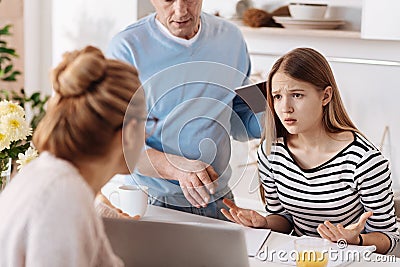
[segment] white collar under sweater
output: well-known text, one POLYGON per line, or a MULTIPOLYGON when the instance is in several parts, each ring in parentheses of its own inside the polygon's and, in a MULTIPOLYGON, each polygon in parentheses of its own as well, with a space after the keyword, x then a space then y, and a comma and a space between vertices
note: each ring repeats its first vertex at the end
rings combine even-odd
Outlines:
POLYGON ((165 36, 174 41, 184 46, 188 47, 192 45, 198 38, 200 34, 201 30, 201 20, 200 22, 199 29, 195 36, 188 40, 183 38, 177 37, 172 34, 171 33, 156 17, 154 17, 156 24, 158 28, 165 36))

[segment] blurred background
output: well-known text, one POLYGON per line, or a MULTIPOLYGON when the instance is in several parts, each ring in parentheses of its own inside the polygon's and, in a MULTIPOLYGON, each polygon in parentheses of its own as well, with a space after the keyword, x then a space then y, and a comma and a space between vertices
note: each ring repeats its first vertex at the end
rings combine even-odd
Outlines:
MULTIPOLYGON (((205 12, 216 14, 228 20, 235 18, 246 40, 252 62, 252 77, 254 81, 265 79, 272 64, 277 58, 295 47, 306 46, 312 47, 322 52, 329 60, 336 76, 346 107, 355 123, 376 145, 380 147, 391 162, 394 186, 395 190, 400 190, 400 113, 398 108, 400 99, 400 88, 398 79, 400 75, 400 16, 393 16, 395 10, 400 1, 392 0, 379 1, 373 0, 301 0, 305 3, 328 3, 326 19, 340 19, 346 23, 337 30, 299 30, 280 28, 250 28, 237 21, 237 11, 238 3, 269 12, 295 1, 270 0, 235 1, 231 0, 203 0, 203 8, 205 12)), ((23 75, 10 89, 23 87, 29 92, 39 91, 50 94, 49 70, 59 62, 64 51, 80 48, 88 44, 96 45, 104 50, 112 36, 131 23, 152 12, 152 6, 148 0, 68 0, 1 0, 0 5, 0 25, 12 24, 12 36, 6 40, 18 51, 19 59, 15 61, 15 67, 23 71, 23 75)), ((235 143, 232 152, 232 163, 235 177, 232 181, 232 187, 240 204, 262 208, 258 195, 258 186, 255 149, 259 141, 255 140, 249 143, 235 143), (247 159, 243 160, 244 153, 248 153, 249 147, 252 151, 247 159)))

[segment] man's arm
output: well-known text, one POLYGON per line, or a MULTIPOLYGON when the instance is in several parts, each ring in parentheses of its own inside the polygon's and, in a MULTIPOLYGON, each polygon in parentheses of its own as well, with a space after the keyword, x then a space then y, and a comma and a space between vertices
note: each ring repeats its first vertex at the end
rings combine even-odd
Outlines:
POLYGON ((253 138, 260 138, 262 130, 261 127, 261 121, 263 113, 259 113, 255 114, 242 99, 238 96, 236 96, 233 101, 233 113, 231 119, 231 135, 235 140, 242 141, 246 141, 253 138))
POLYGON ((143 151, 137 166, 140 173, 147 176, 152 177, 178 181, 187 200, 194 206, 198 208, 202 207, 206 207, 210 199, 210 194, 215 193, 218 175, 212 166, 197 160, 190 160, 180 156, 164 153, 151 148, 143 151))
MULTIPOLYGON (((233 113, 231 119, 231 135, 235 140, 242 141, 247 141, 254 138, 260 138, 262 130, 261 126, 262 124, 261 122, 264 112, 255 114, 243 100, 239 96, 235 96, 233 100, 233 113)), ((235 39, 239 42, 241 39, 241 53, 237 54, 239 63, 238 70, 242 72, 244 78, 243 79, 242 85, 252 83, 249 78, 251 74, 251 62, 246 43, 239 29, 235 27, 238 35, 235 39)))

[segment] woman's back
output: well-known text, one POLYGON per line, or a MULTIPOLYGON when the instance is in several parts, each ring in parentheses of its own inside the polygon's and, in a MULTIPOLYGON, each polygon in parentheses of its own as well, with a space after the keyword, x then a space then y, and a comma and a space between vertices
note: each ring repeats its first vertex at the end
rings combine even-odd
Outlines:
POLYGON ((113 254, 104 232, 101 220, 96 213, 93 205, 94 193, 73 165, 66 161, 55 157, 48 152, 44 152, 15 177, 7 189, 0 196, 0 242, 1 246, 0 255, 0 266, 117 266, 124 264, 113 254))
POLYGON ((102 221, 95 212, 94 203, 95 194, 117 173, 129 173, 124 152, 129 156, 129 162, 133 168, 137 161, 144 141, 144 122, 134 116, 146 117, 143 93, 139 92, 140 83, 136 69, 129 65, 119 61, 106 59, 101 51, 94 47, 88 46, 83 49, 65 53, 62 62, 52 71, 52 81, 54 94, 48 103, 47 112, 35 131, 33 138, 34 145, 42 155, 25 167, 23 171, 14 178, 0 196, 0 266, 119 266, 124 264, 113 253, 103 228, 102 221), (122 138, 125 132, 126 138, 122 138))

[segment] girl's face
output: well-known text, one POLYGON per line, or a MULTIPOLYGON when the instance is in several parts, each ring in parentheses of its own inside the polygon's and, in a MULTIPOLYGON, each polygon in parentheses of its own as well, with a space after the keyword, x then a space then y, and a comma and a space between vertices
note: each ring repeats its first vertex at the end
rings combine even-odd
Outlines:
POLYGON ((274 109, 282 124, 290 134, 300 134, 318 130, 322 127, 323 106, 329 103, 331 89, 329 86, 324 90, 317 89, 314 85, 306 82, 297 80, 283 73, 278 71, 272 78, 271 82, 272 86, 271 92, 273 97, 274 109))

